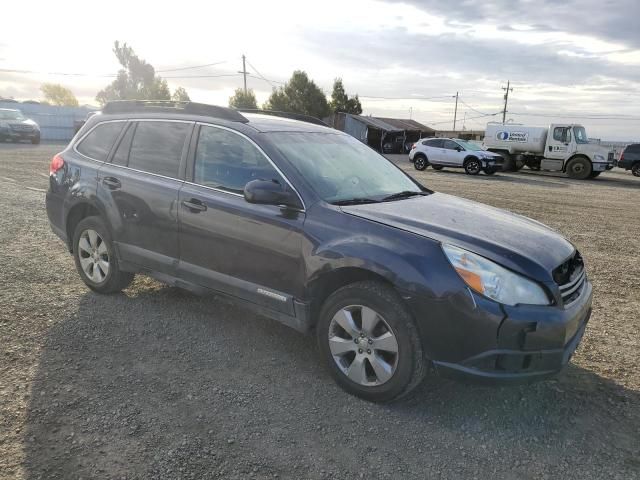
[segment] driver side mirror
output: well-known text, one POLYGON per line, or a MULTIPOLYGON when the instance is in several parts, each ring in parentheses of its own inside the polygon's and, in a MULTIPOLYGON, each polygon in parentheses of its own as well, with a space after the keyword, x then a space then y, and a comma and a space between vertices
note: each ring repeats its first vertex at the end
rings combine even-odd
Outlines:
POLYGON ((458 152, 461 152, 462 151, 462 147, 458 146, 454 149, 458 152))
POLYGON ((273 180, 252 180, 245 185, 244 192, 244 197, 247 202, 255 204, 273 205, 284 206, 294 208, 302 208, 298 198, 295 193, 290 190, 285 188, 279 183, 273 180))

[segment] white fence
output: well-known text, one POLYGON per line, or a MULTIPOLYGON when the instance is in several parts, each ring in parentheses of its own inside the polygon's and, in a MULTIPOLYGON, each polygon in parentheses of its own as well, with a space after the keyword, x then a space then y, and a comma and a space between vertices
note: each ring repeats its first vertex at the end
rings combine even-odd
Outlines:
POLYGON ((35 104, 8 102, 4 102, 0 101, 0 108, 18 109, 27 117, 38 123, 40 127, 42 140, 49 140, 68 141, 74 136, 76 122, 83 121, 92 109, 87 107, 63 107, 35 104))

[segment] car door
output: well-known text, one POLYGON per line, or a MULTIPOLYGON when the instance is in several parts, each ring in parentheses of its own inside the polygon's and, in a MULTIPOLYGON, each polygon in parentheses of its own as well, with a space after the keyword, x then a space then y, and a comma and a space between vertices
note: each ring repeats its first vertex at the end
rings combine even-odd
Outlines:
POLYGON ((122 260, 159 272, 175 274, 178 260, 178 192, 183 182, 181 171, 188 147, 187 139, 193 127, 193 122, 161 120, 140 120, 129 122, 119 141, 110 162, 105 164, 98 172, 98 194, 108 214, 118 252, 122 260))
POLYGON ((426 152, 429 162, 435 164, 441 164, 444 162, 443 158, 442 149, 442 145, 443 141, 440 139, 431 139, 424 142, 426 152))
POLYGON ((452 140, 445 140, 443 145, 447 164, 453 166, 458 167, 462 167, 464 158, 466 154, 465 150, 456 142, 452 140))
POLYGON ((187 179, 179 194, 180 253, 179 276, 190 281, 290 315, 294 314, 293 300, 303 284, 303 264, 301 255, 302 231, 305 216, 304 212, 281 208, 274 205, 248 204, 243 195, 244 186, 250 181, 257 179, 272 180, 290 188, 282 175, 257 145, 247 137, 231 129, 202 123, 193 138, 187 173, 187 179))

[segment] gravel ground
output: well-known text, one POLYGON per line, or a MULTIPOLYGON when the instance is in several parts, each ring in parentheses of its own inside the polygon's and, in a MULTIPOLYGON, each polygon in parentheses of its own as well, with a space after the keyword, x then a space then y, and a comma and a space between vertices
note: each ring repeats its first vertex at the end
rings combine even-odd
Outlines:
POLYGON ((638 366, 640 310, 637 282, 640 275, 640 209, 640 180, 619 169, 594 181, 580 182, 553 175, 526 173, 470 177, 458 171, 416 172, 403 156, 394 160, 432 189, 503 207, 547 223, 569 237, 582 251, 595 287, 594 313, 583 341, 570 366, 555 379, 531 385, 506 388, 479 387, 430 378, 407 400, 384 406, 366 403, 341 392, 321 366, 314 340, 217 298, 201 298, 140 276, 123 294, 103 297, 84 288, 64 247, 49 229, 44 204, 48 162, 61 145, 0 145, 0 479, 147 478, 280 478, 311 479, 382 478, 621 479, 640 478, 640 370, 638 366))

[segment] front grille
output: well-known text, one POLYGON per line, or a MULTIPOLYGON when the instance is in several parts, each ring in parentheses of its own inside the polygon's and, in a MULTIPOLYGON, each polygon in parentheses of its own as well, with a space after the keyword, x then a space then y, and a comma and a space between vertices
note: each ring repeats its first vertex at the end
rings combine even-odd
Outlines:
POLYGON ((25 124, 10 124, 10 128, 15 131, 25 132, 29 132, 33 130, 33 126, 25 124))
POLYGON ((576 251, 574 255, 553 271, 553 278, 559 286, 564 306, 567 306, 579 297, 586 279, 586 275, 583 260, 580 254, 576 251))

